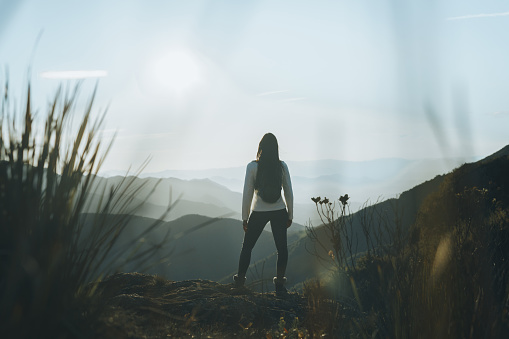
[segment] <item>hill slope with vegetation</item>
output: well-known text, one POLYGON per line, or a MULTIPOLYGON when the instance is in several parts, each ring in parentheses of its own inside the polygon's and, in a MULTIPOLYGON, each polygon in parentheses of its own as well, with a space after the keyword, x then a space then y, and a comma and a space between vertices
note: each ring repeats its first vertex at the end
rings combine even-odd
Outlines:
MULTIPOLYGON (((384 246, 388 239, 376 244, 380 250, 368 251, 359 256, 354 266, 344 262, 337 262, 337 273, 348 281, 348 293, 343 292, 343 298, 347 293, 354 298, 359 310, 368 318, 373 320, 381 337, 438 338, 456 338, 477 337, 505 338, 509 336, 509 320, 507 316, 509 309, 509 195, 509 146, 491 156, 477 162, 463 165, 445 176, 437 190, 425 196, 413 222, 405 235, 401 246, 384 246)), ((389 244, 394 245, 397 239, 392 235, 388 238, 389 244)))

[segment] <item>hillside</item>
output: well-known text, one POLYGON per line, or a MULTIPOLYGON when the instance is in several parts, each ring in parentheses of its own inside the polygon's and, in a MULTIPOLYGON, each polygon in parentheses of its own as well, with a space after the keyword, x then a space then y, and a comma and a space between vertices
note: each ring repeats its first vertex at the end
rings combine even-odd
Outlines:
MULTIPOLYGON (((107 265, 119 267, 120 271, 127 272, 137 271, 143 268, 148 268, 147 273, 156 274, 172 280, 203 279, 218 281, 237 268, 240 251, 244 234, 241 221, 227 218, 210 218, 199 215, 187 215, 169 222, 161 222, 151 233, 141 236, 140 235, 157 221, 153 219, 136 216, 131 217, 113 252, 117 253, 116 248, 121 249, 131 242, 128 249, 136 249, 141 252, 152 244, 158 244, 169 231, 169 237, 155 256, 149 262, 143 262, 138 265, 133 264, 123 265, 123 261, 131 255, 130 251, 125 251, 115 262, 107 265)), ((275 250, 272 234, 268 231, 264 231, 251 255, 254 261, 270 256, 275 250)), ((298 233, 289 234, 288 240, 290 244, 298 240, 303 235, 298 233)), ((95 214, 82 214, 85 224, 93 222, 95 214)), ((110 220, 114 220, 115 216, 111 215, 110 220)))
POLYGON ((359 305, 379 324, 380 337, 439 338, 509 338, 508 300, 509 272, 509 174, 509 147, 500 151, 477 162, 465 164, 444 176, 438 188, 423 199, 414 222, 400 247, 387 247, 377 255, 366 253, 359 259, 357 267, 346 274, 352 283, 349 289, 355 295, 359 305))
POLYGON ((441 237, 451 232, 461 220, 468 219, 468 223, 476 224, 477 228, 489 224, 498 223, 497 228, 500 232, 497 236, 499 241, 505 241, 505 232, 509 230, 508 222, 506 213, 509 206, 509 154, 509 145, 499 151, 477 162, 464 165, 447 175, 440 189, 427 197, 421 209, 419 217, 413 228, 414 242, 425 242, 427 247, 435 250, 441 237))
MULTIPOLYGON (((141 198, 134 198, 124 211, 121 211, 119 207, 112 209, 111 213, 124 213, 132 208, 132 214, 143 217, 155 219, 163 217, 163 220, 168 221, 175 220, 183 216, 191 214, 197 214, 198 211, 200 215, 213 218, 226 217, 240 219, 240 213, 233 211, 226 207, 213 204, 187 200, 182 198, 172 202, 171 205, 163 205, 162 201, 158 204, 153 203, 146 201, 141 198), (169 206, 171 207, 171 211, 166 213, 169 206)), ((87 199, 91 202, 85 207, 84 213, 96 213, 98 209, 98 205, 103 195, 97 192, 88 194, 87 199)))

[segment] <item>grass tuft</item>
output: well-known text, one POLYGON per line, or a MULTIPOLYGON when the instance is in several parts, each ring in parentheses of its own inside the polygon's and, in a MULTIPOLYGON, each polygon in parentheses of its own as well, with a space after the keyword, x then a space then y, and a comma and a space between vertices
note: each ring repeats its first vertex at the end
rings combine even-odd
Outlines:
MULTIPOLYGON (((32 90, 28 83, 23 108, 18 111, 12 102, 7 80, 1 98, 0 131, 0 327, 4 337, 93 337, 89 320, 94 319, 82 303, 94 295, 94 288, 84 288, 86 284, 114 271, 115 245, 132 215, 132 201, 141 187, 131 188, 134 177, 127 177, 117 186, 109 189, 104 200, 99 203, 93 222, 84 222, 81 213, 90 202, 87 198, 99 170, 112 144, 112 140, 105 145, 97 134, 102 124, 105 112, 94 119, 92 114, 95 94, 95 90, 84 107, 77 131, 71 127, 71 119, 75 113, 80 90, 79 83, 70 90, 58 89, 43 115, 44 125, 37 124, 32 103, 32 90), (112 217, 110 213, 113 209, 116 214, 112 217)), ((149 248, 134 257, 141 262, 151 256, 158 248, 149 248)), ((157 221, 147 232, 156 227, 157 221)), ((125 252, 127 243, 120 252, 125 252)))

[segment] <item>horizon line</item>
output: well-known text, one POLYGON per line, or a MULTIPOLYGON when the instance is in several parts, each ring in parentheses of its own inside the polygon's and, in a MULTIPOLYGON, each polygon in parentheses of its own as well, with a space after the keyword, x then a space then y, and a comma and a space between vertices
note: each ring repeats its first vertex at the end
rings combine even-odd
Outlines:
MULTIPOLYGON (((360 160, 353 160, 337 159, 329 158, 306 160, 282 160, 288 163, 291 162, 295 163, 312 162, 331 161, 348 162, 355 163, 370 162, 380 160, 386 160, 393 159, 413 161, 430 160, 447 160, 467 158, 474 159, 480 159, 486 156, 474 155, 468 156, 437 157, 410 158, 408 157, 385 157, 368 159, 360 160)), ((156 174, 168 171, 171 172, 198 172, 202 171, 223 170, 232 169, 245 168, 246 165, 236 165, 238 166, 219 167, 215 167, 195 169, 168 169, 145 172, 142 173, 143 175, 156 174)), ((107 170, 99 170, 97 174, 112 172, 125 173, 127 170, 113 169, 107 170)))

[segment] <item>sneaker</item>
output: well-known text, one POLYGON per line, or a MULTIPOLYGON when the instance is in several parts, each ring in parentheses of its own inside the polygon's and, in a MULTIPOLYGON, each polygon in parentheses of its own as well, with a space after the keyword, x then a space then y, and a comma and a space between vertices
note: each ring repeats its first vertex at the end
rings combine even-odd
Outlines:
POLYGON ((273 280, 275 287, 275 292, 277 297, 282 297, 287 295, 288 293, 288 291, 284 285, 286 282, 286 278, 279 279, 276 277, 275 276, 273 280))
POLYGON ((234 283, 233 281, 233 287, 238 288, 244 287, 244 284, 246 280, 246 277, 239 277, 237 274, 233 276, 234 283))

